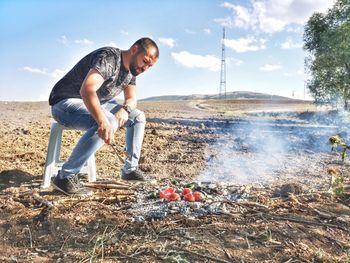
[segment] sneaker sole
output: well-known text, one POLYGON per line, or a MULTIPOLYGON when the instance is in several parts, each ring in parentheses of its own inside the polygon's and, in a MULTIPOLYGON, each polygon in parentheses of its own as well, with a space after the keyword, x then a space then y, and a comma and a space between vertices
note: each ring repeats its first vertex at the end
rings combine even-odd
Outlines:
POLYGON ((92 196, 93 194, 93 192, 89 193, 80 194, 74 193, 68 193, 63 190, 56 185, 52 182, 52 184, 53 188, 63 193, 68 196, 92 196))
POLYGON ((63 193, 68 196, 72 195, 74 194, 70 194, 66 192, 57 186, 52 182, 52 185, 54 189, 59 191, 63 193))

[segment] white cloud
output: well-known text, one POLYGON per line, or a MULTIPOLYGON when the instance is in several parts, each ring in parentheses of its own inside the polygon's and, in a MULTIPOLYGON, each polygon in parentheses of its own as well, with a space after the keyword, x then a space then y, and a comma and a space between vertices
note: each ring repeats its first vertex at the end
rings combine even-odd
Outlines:
MULTIPOLYGON (((74 40, 74 43, 81 45, 93 45, 94 43, 93 41, 86 39, 76 39, 78 40, 74 40)), ((67 46, 69 45, 71 41, 69 40, 68 39, 65 35, 63 35, 58 39, 56 40, 63 44, 67 46)))
POLYGON ((58 40, 58 41, 67 46, 69 43, 69 41, 65 35, 61 36, 58 40))
POLYGON ((180 51, 182 52, 174 53, 176 52, 171 53, 172 58, 178 63, 186 67, 191 68, 200 68, 207 69, 211 71, 218 71, 220 70, 221 60, 218 58, 214 56, 210 55, 206 55, 204 56, 200 55, 192 54, 186 51, 180 51))
POLYGON ((81 39, 73 41, 77 44, 86 45, 93 45, 94 43, 93 41, 86 39, 81 39))
POLYGON ((196 32, 189 29, 185 29, 185 32, 188 34, 196 34, 196 32))
POLYGON ((232 12, 232 16, 223 18, 215 19, 215 21, 223 26, 230 27, 236 27, 246 29, 251 29, 268 33, 278 32, 286 29, 287 25, 294 24, 303 25, 314 12, 324 12, 333 5, 335 0, 287 0, 283 1, 279 0, 257 0, 249 2, 251 3, 249 7, 240 5, 236 5, 226 2, 221 5, 232 12))
POLYGON ((30 73, 39 74, 46 74, 47 69, 46 71, 46 69, 42 69, 34 68, 27 66, 24 67, 19 70, 22 70, 30 73))
POLYGON ((54 71, 50 72, 45 68, 41 69, 29 67, 30 66, 25 66, 25 67, 18 69, 20 70, 35 74, 40 74, 52 77, 52 78, 57 79, 61 78, 65 73, 65 72, 59 69, 55 69, 54 71))
POLYGON ((227 57, 226 60, 228 64, 229 65, 234 64, 232 65, 238 66, 242 65, 244 62, 241 60, 235 58, 229 57, 227 57))
POLYGON ((296 75, 304 75, 304 69, 298 69, 300 70, 296 71, 296 75))
POLYGON ((158 38, 159 42, 165 45, 170 47, 171 48, 175 46, 175 39, 171 38, 160 38, 162 37, 158 38))
POLYGON ((121 32, 121 34, 125 35, 129 35, 129 32, 128 32, 124 30, 119 31, 121 32))
POLYGON ((226 16, 225 18, 220 18, 214 19, 214 23, 215 22, 219 24, 224 27, 232 28, 233 26, 232 20, 231 17, 226 16))
POLYGON ((303 26, 287 26, 285 30, 287 31, 285 32, 299 33, 303 33, 304 29, 303 26))
POLYGON ((260 70, 263 71, 274 71, 278 70, 282 68, 280 65, 276 64, 266 64, 262 66, 258 69, 260 70))
POLYGON ((241 53, 249 51, 256 51, 261 50, 266 48, 266 39, 260 38, 261 39, 257 39, 253 36, 249 36, 245 38, 233 39, 225 39, 225 46, 234 50, 239 53, 241 53))
POLYGON ((106 45, 109 46, 113 47, 118 48, 118 45, 117 44, 113 42, 110 42, 106 45))
POLYGON ((62 78, 65 74, 66 72, 59 69, 55 69, 54 71, 49 74, 52 78, 57 79, 58 79, 62 78))
POLYGON ((254 23, 254 16, 251 15, 249 10, 243 6, 231 4, 231 3, 226 2, 222 4, 222 6, 229 9, 234 13, 237 15, 230 18, 226 18, 229 25, 241 28, 247 28, 249 25, 254 23))
POLYGON ((281 44, 281 48, 284 49, 302 48, 303 44, 301 43, 295 43, 291 38, 287 38, 286 41, 281 44))
POLYGON ((206 28, 203 30, 205 34, 210 35, 212 34, 211 30, 208 28, 206 28))

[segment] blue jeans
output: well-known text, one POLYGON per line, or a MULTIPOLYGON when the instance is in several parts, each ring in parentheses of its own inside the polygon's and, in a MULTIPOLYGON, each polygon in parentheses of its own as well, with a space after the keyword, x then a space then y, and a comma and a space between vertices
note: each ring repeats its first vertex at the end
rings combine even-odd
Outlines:
MULTIPOLYGON (((87 109, 82 99, 76 98, 70 98, 61 101, 52 106, 52 116, 57 122, 69 128, 77 129, 86 131, 80 139, 68 159, 63 165, 60 174, 61 178, 68 177, 79 173, 85 163, 97 150, 103 146, 104 142, 97 134, 98 125, 87 109)), ((143 112, 135 108, 129 115, 128 120, 124 125, 126 129, 126 149, 127 155, 123 168, 124 172, 128 173, 137 169, 140 156, 143 139, 146 120, 143 112)), ((111 100, 100 105, 109 121, 114 132, 118 130, 118 124, 114 115, 123 105, 118 104, 116 100, 111 100)))

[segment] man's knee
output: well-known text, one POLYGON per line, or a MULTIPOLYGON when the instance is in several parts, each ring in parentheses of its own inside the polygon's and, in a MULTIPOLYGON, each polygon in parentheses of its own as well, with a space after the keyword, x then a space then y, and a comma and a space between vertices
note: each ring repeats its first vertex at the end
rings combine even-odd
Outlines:
POLYGON ((144 112, 142 111, 140 111, 139 115, 137 115, 136 119, 138 122, 142 122, 145 123, 146 121, 146 117, 144 112))
POLYGON ((143 111, 136 109, 132 111, 129 117, 130 119, 130 117, 136 122, 140 122, 145 123, 146 121, 146 117, 143 111))

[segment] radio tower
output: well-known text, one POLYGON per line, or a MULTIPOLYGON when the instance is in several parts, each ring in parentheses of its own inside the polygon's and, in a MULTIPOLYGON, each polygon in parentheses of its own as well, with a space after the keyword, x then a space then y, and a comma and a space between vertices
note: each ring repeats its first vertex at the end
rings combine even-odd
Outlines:
POLYGON ((221 100, 222 98, 226 99, 226 69, 225 52, 225 29, 223 26, 223 31, 222 46, 222 50, 221 67, 220 82, 220 86, 219 97, 221 100))

